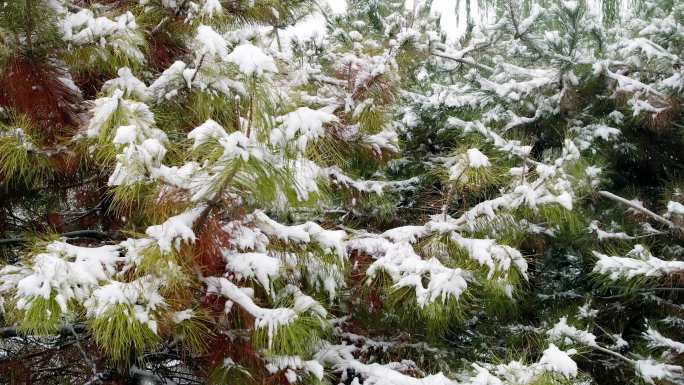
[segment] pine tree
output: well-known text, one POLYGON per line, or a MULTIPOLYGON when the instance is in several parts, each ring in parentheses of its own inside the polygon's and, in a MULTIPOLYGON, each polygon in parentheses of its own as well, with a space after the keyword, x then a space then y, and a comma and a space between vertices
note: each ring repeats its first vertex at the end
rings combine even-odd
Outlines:
MULTIPOLYGON (((535 3, 510 0, 496 5, 498 18, 491 26, 471 20, 458 42, 444 35, 428 1, 407 9, 402 1, 353 0, 343 15, 333 15, 318 1, 238 0, 48 1, 24 0, 0 4, 0 107, 0 251, 1 378, 8 383, 410 384, 453 385, 653 383, 674 384, 684 381, 681 290, 684 267, 684 199, 682 195, 684 6, 665 1, 643 4, 644 11, 621 24, 595 16, 584 2, 535 3), (285 31, 313 13, 324 13, 328 34, 307 39, 285 39, 285 31)), ((603 6, 617 16, 615 1, 603 6)))

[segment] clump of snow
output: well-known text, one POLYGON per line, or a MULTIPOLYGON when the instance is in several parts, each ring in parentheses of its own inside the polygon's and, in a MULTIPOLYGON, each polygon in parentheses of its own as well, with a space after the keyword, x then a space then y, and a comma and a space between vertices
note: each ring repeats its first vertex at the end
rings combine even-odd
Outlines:
POLYGON ((325 135, 324 125, 338 121, 338 118, 332 114, 336 107, 330 106, 315 110, 305 107, 301 107, 283 116, 278 117, 277 120, 280 124, 277 128, 271 131, 270 139, 271 143, 285 146, 287 142, 296 139, 296 146, 299 151, 304 151, 309 141, 317 139, 325 135))
MULTIPOLYGON (((413 287, 416 297, 416 301, 419 306, 423 307, 434 301, 441 299, 444 303, 451 297, 457 300, 467 288, 468 281, 472 279, 470 273, 459 268, 454 269, 446 267, 437 258, 424 259, 417 255, 411 245, 407 241, 397 243, 388 243, 378 258, 368 268, 366 274, 369 282, 381 271, 387 273, 392 279, 396 288, 407 287, 413 287), (423 282, 427 280, 427 288, 423 282)), ((357 242, 351 244, 352 248, 364 245, 357 242)))
POLYGON ((642 245, 636 245, 629 251, 625 257, 614 256, 610 256, 594 251, 593 253, 598 259, 593 271, 596 273, 607 275, 611 280, 630 279, 641 276, 646 277, 661 277, 684 271, 684 261, 665 261, 655 257, 642 245))
POLYGON ((630 236, 623 232, 608 232, 600 229, 598 220, 595 220, 590 223, 588 230, 593 233, 597 235, 599 242, 608 239, 612 239, 631 240, 635 237, 630 236))
POLYGON ((223 127, 213 120, 209 119, 204 123, 194 129, 188 133, 187 138, 193 140, 193 149, 196 149, 211 139, 219 141, 224 140, 228 137, 228 135, 223 127))
POLYGON ((204 210, 203 205, 189 210, 175 216, 171 217, 161 224, 148 227, 145 233, 152 238, 155 239, 162 253, 169 253, 174 249, 179 250, 182 242, 195 242, 195 234, 192 228, 195 222, 204 210))
POLYGON ((567 378, 571 378, 577 376, 577 364, 570 358, 569 354, 575 354, 576 350, 572 349, 566 352, 561 350, 553 344, 550 344, 548 348, 544 351, 539 363, 541 365, 546 367, 555 372, 560 373, 567 378))
MULTIPOLYGON (((115 186, 131 184, 144 180, 157 168, 161 167, 162 161, 166 153, 167 138, 165 133, 154 126, 154 116, 146 104, 123 98, 124 91, 116 87, 111 97, 105 97, 95 100, 91 118, 86 131, 86 137, 104 139, 102 135, 111 135, 112 123, 117 122, 125 123, 116 128, 112 140, 119 152, 116 156, 116 163, 115 168, 108 180, 109 186, 115 186)), ((123 71, 124 77, 127 72, 123 71)))
POLYGON ((595 318, 598 314, 598 310, 594 309, 591 308, 591 304, 588 300, 586 303, 578 308, 578 318, 590 320, 595 318))
POLYGON ((178 89, 189 85, 184 75, 187 65, 181 61, 175 61, 171 66, 162 72, 162 74, 148 87, 148 91, 151 98, 156 101, 160 101, 163 99, 171 99, 178 94, 178 89))
POLYGON ((682 203, 674 201, 669 201, 667 205, 667 210, 666 217, 670 217, 674 214, 675 215, 679 215, 684 216, 684 206, 682 203))
POLYGON ((255 328, 267 328, 268 342, 269 349, 272 347, 273 340, 278 328, 289 325, 296 320, 297 314, 293 309, 285 308, 267 309, 256 305, 253 300, 242 290, 234 284, 225 278, 213 277, 204 279, 207 286, 207 292, 210 293, 220 294, 226 297, 231 301, 238 304, 243 309, 255 318, 255 328))
POLYGON ((636 371, 647 384, 654 384, 656 380, 669 380, 674 381, 682 379, 683 372, 681 366, 660 363, 651 359, 637 360, 635 366, 636 371))
MULTIPOLYGON (((357 376, 365 379, 364 384, 387 385, 457 385, 457 382, 450 380, 440 372, 436 374, 427 375, 419 379, 402 373, 401 369, 407 366, 407 362, 397 362, 386 364, 381 364, 377 363, 367 364, 361 362, 354 358, 354 354, 359 348, 353 345, 334 345, 327 343, 323 343, 319 348, 314 357, 318 362, 332 366, 337 371, 344 373, 353 373, 357 376)), ((361 384, 358 378, 354 378, 351 384, 361 384)))
POLYGON ((111 93, 118 89, 124 92, 124 97, 131 98, 135 98, 139 100, 144 101, 149 98, 148 89, 144 82, 143 82, 134 76, 128 67, 122 67, 117 71, 118 77, 107 81, 102 87, 102 92, 111 93))
POLYGON ((112 281, 105 285, 101 286, 94 290, 91 297, 84 301, 84 305, 87 309, 88 315, 95 317, 101 316, 114 307, 118 305, 130 306, 133 310, 133 315, 136 320, 143 324, 147 325, 153 332, 157 333, 157 322, 154 315, 154 311, 166 305, 164 298, 160 295, 158 291, 162 284, 160 279, 149 276, 148 275, 131 282, 126 282, 112 281))
POLYGON ((206 55, 211 58, 226 59, 228 55, 228 49, 226 40, 210 26, 204 25, 200 25, 197 29, 197 34, 195 39, 199 46, 199 51, 200 55, 206 55))
POLYGON ((491 129, 487 127, 480 121, 469 121, 467 122, 451 116, 447 121, 447 125, 457 128, 461 128, 465 133, 474 132, 481 134, 487 141, 492 143, 496 147, 503 152, 522 157, 527 157, 532 149, 532 146, 523 145, 518 141, 505 139, 491 129))
POLYGON ((68 302, 73 299, 82 301, 89 297, 98 284, 111 278, 115 272, 115 267, 118 262, 123 262, 119 254, 119 246, 104 246, 96 248, 88 248, 75 246, 58 241, 48 244, 44 252, 33 257, 33 263, 30 268, 18 271, 10 269, 0 271, 0 278, 16 286, 18 300, 17 305, 19 309, 27 308, 35 298, 49 299, 53 294, 62 312, 66 312, 68 302), (12 278, 15 273, 22 273, 12 278))
POLYGON ((490 165, 489 158, 477 149, 472 148, 467 150, 467 154, 469 167, 474 168, 489 167, 490 165))
POLYGON ((372 135, 368 135, 364 136, 363 141, 366 145, 370 146, 373 151, 377 154, 382 154, 384 150, 393 153, 399 153, 399 141, 397 132, 393 129, 389 128, 385 128, 380 132, 376 134, 372 135))
POLYGON ((665 348, 669 351, 674 352, 678 354, 684 354, 684 343, 676 341, 664 336, 656 330, 650 327, 648 327, 647 331, 643 333, 644 338, 646 339, 649 347, 652 348, 665 348))
POLYGON ((213 18, 214 14, 219 15, 223 13, 223 8, 219 0, 203 0, 201 4, 201 13, 213 18))
POLYGON ((298 381, 300 376, 297 372, 302 372, 314 375, 317 379, 322 380, 324 375, 324 368, 317 360, 310 360, 306 361, 297 356, 276 356, 267 358, 266 369, 272 374, 281 371, 285 371, 285 375, 290 384, 294 384, 298 381))
POLYGON ((385 231, 382 236, 389 239, 393 242, 404 242, 415 243, 421 238, 426 237, 429 233, 425 226, 401 226, 403 227, 398 227, 385 231))
POLYGON ((109 46, 115 52, 122 53, 131 58, 139 62, 144 62, 145 58, 140 48, 144 43, 144 39, 137 26, 134 15, 130 12, 117 16, 114 20, 104 17, 95 17, 92 11, 85 8, 76 13, 68 13, 62 20, 60 27, 62 33, 65 41, 78 46, 93 44, 97 44, 103 47, 109 46))
POLYGON ((174 312, 172 315, 172 320, 175 324, 179 324, 186 320, 188 320, 194 317, 194 311, 191 309, 187 309, 182 311, 174 312))
POLYGON ((450 238, 467 251, 471 258, 477 261, 480 265, 487 266, 489 270, 488 275, 488 279, 492 279, 496 271, 506 272, 510 269, 511 265, 515 265, 520 274, 527 279, 527 262, 519 251, 507 245, 498 245, 494 239, 477 239, 465 238, 455 233, 450 238))
POLYGON ((576 342, 592 347, 597 346, 596 340, 596 336, 589 332, 580 330, 572 326, 567 324, 567 317, 562 317, 547 333, 551 339, 558 341, 562 341, 569 344, 576 342))
POLYGON ((248 278, 255 278, 269 294, 272 289, 271 281, 279 276, 281 264, 278 259, 263 253, 251 252, 253 253, 225 253, 224 258, 227 263, 226 268, 239 279, 248 278))
POLYGON ((260 76, 266 72, 278 72, 277 67, 272 57, 264 53, 262 49, 249 43, 245 43, 234 48, 234 49, 226 58, 226 60, 235 64, 238 66, 241 72, 247 75, 255 75, 260 76))
POLYGON ((342 230, 328 230, 324 229, 319 225, 313 222, 307 222, 303 224, 291 226, 283 225, 273 220, 261 211, 255 211, 251 216, 257 227, 266 235, 277 238, 286 242, 304 243, 317 242, 322 249, 336 254, 341 257, 346 257, 346 248, 345 239, 347 236, 346 232, 342 230))

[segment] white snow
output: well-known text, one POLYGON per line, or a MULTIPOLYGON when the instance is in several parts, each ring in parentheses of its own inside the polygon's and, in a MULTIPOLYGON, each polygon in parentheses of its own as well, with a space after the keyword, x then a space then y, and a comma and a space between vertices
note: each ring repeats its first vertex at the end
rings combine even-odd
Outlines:
POLYGON ((179 250, 182 242, 194 243, 195 239, 195 234, 192 228, 195 222, 204 210, 203 205, 186 211, 178 215, 171 217, 161 224, 148 227, 145 233, 152 238, 155 239, 162 253, 169 253, 174 249, 179 250))
POLYGON ((666 216, 669 217, 673 215, 673 214, 677 215, 681 215, 684 216, 684 204, 674 201, 669 201, 667 205, 667 211, 666 216))
MULTIPOLYGON (((417 255, 411 245, 407 242, 392 243, 388 242, 380 255, 369 267, 366 272, 368 283, 381 271, 387 273, 392 279, 396 288, 407 287, 413 287, 416 297, 416 301, 419 306, 423 307, 434 301, 441 299, 444 303, 451 297, 458 299, 467 287, 472 274, 459 268, 454 269, 446 267, 436 258, 424 259, 417 255), (425 279, 427 283, 427 287, 423 284, 425 279)), ((368 251, 367 245, 358 242, 350 243, 350 247, 364 247, 368 251)))
POLYGON ((210 26, 204 25, 200 25, 197 29, 197 34, 195 38, 199 46, 199 55, 206 55, 212 58, 225 59, 228 55, 227 41, 210 26))
POLYGON ((134 318, 141 323, 149 327, 153 332, 157 333, 157 321, 152 313, 157 309, 166 306, 164 298, 160 295, 158 291, 162 283, 159 279, 149 276, 145 276, 134 281, 128 282, 113 281, 94 290, 91 296, 83 303, 86 308, 89 315, 93 317, 98 317, 103 315, 108 311, 118 305, 122 305, 127 306, 132 309, 134 318))
POLYGON ((123 91, 126 98, 135 98, 144 102, 149 97, 148 88, 143 82, 134 76, 128 67, 122 67, 117 71, 118 77, 105 82, 102 87, 102 91, 108 93, 113 93, 116 89, 123 91))
POLYGON ((374 153, 381 155, 385 151, 392 153, 399 153, 399 138, 397 133, 393 128, 386 127, 380 132, 376 134, 363 136, 363 141, 366 145, 370 146, 374 153))
POLYGON ((596 340, 596 336, 589 332, 580 330, 572 326, 567 324, 567 317, 561 317, 559 321, 551 329, 547 331, 547 335, 553 340, 560 341, 567 343, 577 342, 592 347, 597 346, 596 340))
POLYGON ((223 127, 213 120, 209 119, 204 123, 194 129, 188 133, 187 138, 193 140, 193 149, 196 149, 211 139, 219 141, 223 139, 224 141, 228 136, 228 135, 223 127))
POLYGON ((614 256, 610 256, 594 251, 593 253, 598 259, 593 271, 597 273, 607 275, 611 280, 630 279, 641 276, 646 277, 661 277, 684 271, 684 261, 665 261, 654 257, 643 245, 635 245, 632 250, 627 253, 625 257, 614 256))
POLYGON ((272 288, 271 281, 279 277, 281 264, 278 259, 263 253, 251 252, 253 253, 225 253, 224 258, 227 263, 226 268, 235 275, 237 279, 250 278, 256 279, 267 292, 271 294, 272 288))
POLYGON ((651 359, 645 359, 636 361, 635 370, 647 384, 654 384, 656 380, 674 380, 682 378, 682 366, 664 364, 651 359))
POLYGON ((115 272, 115 267, 118 262, 123 262, 119 255, 119 246, 104 246, 96 248, 87 248, 75 246, 63 242, 57 241, 48 244, 44 252, 33 256, 32 265, 29 269, 18 271, 10 269, 0 270, 1 281, 7 279, 11 286, 16 285, 17 307, 23 309, 30 306, 34 298, 50 299, 53 294, 62 312, 66 312, 68 302, 73 299, 82 301, 89 297, 92 291, 97 288, 100 282, 108 280, 115 272), (13 276, 18 272, 20 276, 13 276))
POLYGON ((191 86, 187 82, 183 74, 187 67, 186 63, 180 61, 176 61, 168 68, 148 87, 148 91, 151 98, 156 101, 160 101, 163 99, 172 99, 178 93, 178 89, 191 86))
POLYGON ((341 257, 346 256, 346 247, 345 240, 347 236, 346 232, 342 230, 326 230, 319 225, 313 222, 307 222, 303 224, 291 226, 283 225, 273 220, 261 211, 255 211, 251 216, 257 227, 266 235, 277 238, 286 242, 303 243, 309 243, 313 241, 319 244, 323 250, 334 253, 341 257))
POLYGON ((219 0, 202 0, 201 7, 201 13, 211 18, 214 14, 219 15, 223 13, 223 8, 219 0))
POLYGON ((569 378, 577 376, 577 364, 570 358, 569 354, 575 354, 576 350, 572 349, 566 352, 561 350, 553 344, 549 344, 549 347, 544 352, 538 364, 548 367, 551 370, 560 373, 567 378, 569 378))
POLYGON ((120 126, 117 130, 112 143, 119 144, 130 144, 135 142, 138 138, 138 131, 136 126, 132 125, 125 126, 120 126))
POLYGON ((272 57, 264 53, 262 49, 249 43, 245 43, 234 48, 234 49, 226 58, 226 60, 237 65, 243 74, 261 76, 266 72, 270 72, 274 73, 279 71, 272 57))
POLYGON ((610 232, 602 230, 599 226, 599 221, 595 220, 590 223, 588 228, 590 232, 595 233, 599 241, 610 239, 631 240, 635 238, 623 232, 610 232))
POLYGON ((69 13, 62 19, 60 27, 64 40, 77 46, 88 45, 98 45, 102 47, 110 46, 113 51, 124 54, 140 63, 144 62, 144 56, 140 48, 144 43, 144 39, 137 26, 134 15, 130 12, 119 15, 113 20, 103 16, 96 18, 91 10, 85 8, 76 13, 69 13))
POLYGON ((186 320, 188 320, 194 317, 194 311, 191 309, 187 309, 182 311, 174 312, 172 315, 172 320, 175 324, 179 324, 186 320))
POLYGON ((287 308, 277 308, 273 309, 263 308, 255 304, 253 300, 242 290, 234 284, 225 278, 213 277, 205 279, 208 293, 213 293, 220 294, 226 297, 231 301, 237 304, 255 318, 255 328, 267 328, 268 338, 268 348, 272 346, 273 340, 279 328, 289 325, 298 317, 294 310, 287 308))
POLYGON ((301 107, 292 112, 277 118, 277 120, 280 124, 277 128, 271 131, 270 139, 271 143, 283 146, 288 142, 296 139, 296 146, 298 150, 303 152, 306 148, 308 142, 325 136, 325 130, 324 125, 338 121, 338 118, 331 113, 337 108, 333 105, 315 110, 305 107, 301 107))
POLYGON ((519 251, 507 245, 498 245, 494 239, 475 239, 465 238, 453 232, 451 239, 467 251, 471 258, 477 261, 480 265, 487 266, 489 270, 488 275, 488 279, 492 279, 496 271, 507 273, 511 266, 514 265, 523 277, 527 279, 527 262, 519 251))
POLYGON ((647 331, 643 333, 643 336, 647 341, 649 347, 654 349, 659 348, 665 348, 669 351, 679 354, 684 354, 684 343, 676 341, 664 336, 656 330, 650 327, 648 327, 647 331))
POLYGON ((472 148, 467 150, 467 154, 469 167, 474 168, 489 167, 490 165, 489 158, 477 149, 472 148))

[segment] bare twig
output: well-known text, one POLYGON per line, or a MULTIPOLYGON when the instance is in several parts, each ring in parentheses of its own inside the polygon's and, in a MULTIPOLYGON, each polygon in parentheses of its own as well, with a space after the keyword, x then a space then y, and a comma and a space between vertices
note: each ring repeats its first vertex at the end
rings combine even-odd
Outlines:
POLYGON ((483 70, 490 72, 494 72, 494 69, 488 66, 476 62, 471 59, 462 58, 446 54, 447 53, 434 51, 433 50, 432 55, 443 58, 451 60, 483 70))
MULTIPOLYGON (((94 230, 77 230, 79 231, 66 232, 58 235, 63 238, 91 238, 100 240, 111 239, 119 239, 121 235, 116 232, 105 232, 94 230)), ((13 246, 22 245, 28 242, 29 238, 25 237, 18 237, 14 238, 0 239, 0 246, 13 246)))
POLYGON ((607 191, 600 191, 598 194, 609 199, 619 202, 645 214, 649 216, 660 223, 665 225, 674 230, 678 230, 680 233, 684 233, 684 228, 676 224, 662 216, 657 214, 646 208, 642 206, 607 191))
POLYGON ((75 344, 79 351, 80 351, 81 355, 84 360, 90 367, 92 371, 93 375, 87 384, 100 384, 102 381, 98 372, 97 367, 94 361, 92 361, 84 349, 80 342, 80 339, 72 325, 69 324, 64 327, 75 337, 75 344))
MULTIPOLYGON (((82 334, 87 332, 87 328, 85 324, 77 323, 79 324, 75 324, 63 325, 56 333, 56 335, 65 336, 71 335, 74 333, 78 334, 82 334)), ((6 339, 7 338, 12 338, 22 336, 17 327, 2 327, 0 330, 0 338, 6 339)))
POLYGON ((192 77, 191 78, 188 86, 191 87, 203 64, 206 56, 206 54, 203 54, 200 59, 198 64, 196 67, 192 77))

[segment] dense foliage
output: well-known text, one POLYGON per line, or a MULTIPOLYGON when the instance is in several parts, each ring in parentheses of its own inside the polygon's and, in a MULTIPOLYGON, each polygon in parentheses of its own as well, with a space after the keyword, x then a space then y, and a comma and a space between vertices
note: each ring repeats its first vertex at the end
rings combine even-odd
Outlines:
POLYGON ((684 4, 666 0, 638 2, 633 16, 615 22, 616 1, 605 1, 602 21, 581 1, 498 1, 493 24, 471 20, 459 41, 447 40, 428 1, 409 6, 390 0, 351 0, 341 16, 314 0, 11 0, 0 5, 0 384, 275 384, 422 385, 678 384, 684 381, 684 195, 684 4), (290 29, 312 14, 324 14, 328 34, 304 39, 293 36, 290 29))

